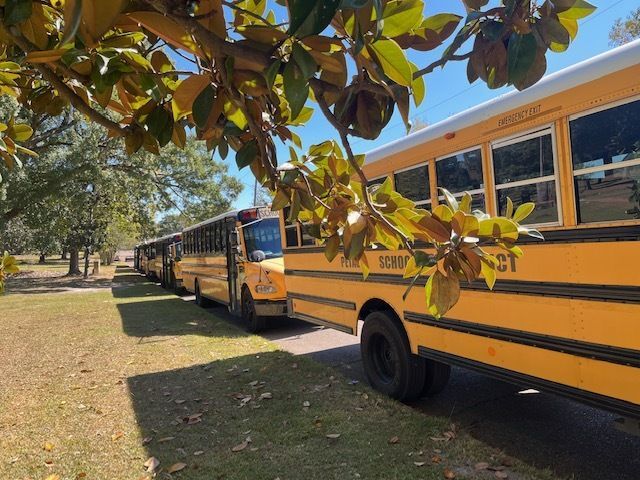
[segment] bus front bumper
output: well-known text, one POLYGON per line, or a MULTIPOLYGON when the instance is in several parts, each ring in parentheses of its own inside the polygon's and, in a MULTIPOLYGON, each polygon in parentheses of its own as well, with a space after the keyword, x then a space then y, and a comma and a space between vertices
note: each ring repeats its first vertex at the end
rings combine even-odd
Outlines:
POLYGON ((280 301, 255 301, 256 316, 285 316, 287 313, 287 305, 285 300, 280 301))

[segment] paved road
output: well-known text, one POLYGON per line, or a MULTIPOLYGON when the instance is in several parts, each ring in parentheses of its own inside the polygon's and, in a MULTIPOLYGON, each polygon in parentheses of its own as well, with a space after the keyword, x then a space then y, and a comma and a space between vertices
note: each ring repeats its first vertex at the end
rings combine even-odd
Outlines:
MULTIPOLYGON (((411 405, 425 413, 451 417, 453 421, 460 424, 476 438, 530 464, 549 468, 560 476, 580 480, 640 480, 640 438, 617 431, 612 425, 615 415, 549 394, 519 393, 521 388, 462 369, 455 368, 448 386, 441 394, 429 399, 424 399, 411 405)), ((349 379, 365 381, 360 358, 358 338, 341 332, 311 325, 297 320, 283 318, 276 319, 264 336, 295 355, 306 355, 337 368, 349 379)), ((213 313, 227 315, 223 308, 212 308, 213 313)))

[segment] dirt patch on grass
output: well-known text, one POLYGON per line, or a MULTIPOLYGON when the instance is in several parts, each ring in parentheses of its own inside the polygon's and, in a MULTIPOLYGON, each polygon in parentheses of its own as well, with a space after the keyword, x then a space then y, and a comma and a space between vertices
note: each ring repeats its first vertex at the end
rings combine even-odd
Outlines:
POLYGON ((152 457, 158 460, 157 478, 210 479, 389 479, 496 478, 496 471, 512 479, 555 478, 549 474, 509 458, 460 432, 445 419, 425 416, 406 406, 383 397, 363 385, 353 385, 333 369, 281 351, 262 337, 245 334, 225 317, 213 315, 150 284, 132 282, 133 273, 122 270, 116 276, 113 289, 74 295, 12 295, 3 299, 4 318, 0 328, 0 478, 41 480, 54 473, 62 479, 151 479, 143 465, 152 457))

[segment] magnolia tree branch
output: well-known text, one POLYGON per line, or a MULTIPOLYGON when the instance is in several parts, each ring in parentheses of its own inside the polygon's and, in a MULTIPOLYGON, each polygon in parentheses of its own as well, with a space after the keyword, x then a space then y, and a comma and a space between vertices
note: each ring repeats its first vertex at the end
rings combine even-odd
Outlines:
POLYGON ((317 82, 310 82, 317 101, 324 115, 334 128, 338 131, 349 162, 356 172, 363 186, 364 200, 372 216, 396 233, 401 239, 407 251, 413 255, 414 253, 413 245, 407 236, 393 225, 385 216, 376 209, 371 200, 367 187, 368 181, 365 174, 356 160, 349 141, 347 129, 339 123, 335 116, 331 111, 324 98, 322 89, 317 82))
MULTIPOLYGON (((45 80, 58 91, 58 93, 69 101, 73 107, 90 118, 94 122, 121 136, 126 135, 128 129, 111 120, 94 109, 89 105, 79 96, 62 80, 58 76, 50 67, 45 64, 34 63, 33 68, 39 71, 45 80)), ((27 54, 30 50, 29 45, 20 35, 15 33, 13 27, 10 33, 15 44, 27 54)))

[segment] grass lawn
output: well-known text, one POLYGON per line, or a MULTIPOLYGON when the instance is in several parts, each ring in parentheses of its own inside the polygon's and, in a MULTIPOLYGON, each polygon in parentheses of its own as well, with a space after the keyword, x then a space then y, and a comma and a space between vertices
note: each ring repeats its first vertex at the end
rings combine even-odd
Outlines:
POLYGON ((118 269, 113 289, 69 294, 12 294, 1 299, 0 351, 0 478, 5 479, 142 479, 153 477, 143 466, 152 456, 160 462, 155 472, 160 479, 330 479, 555 478, 550 474, 520 463, 452 428, 446 419, 429 417, 377 394, 363 384, 353 385, 333 370, 304 357, 293 357, 259 336, 247 335, 226 319, 216 317, 147 282, 127 269, 118 269))

